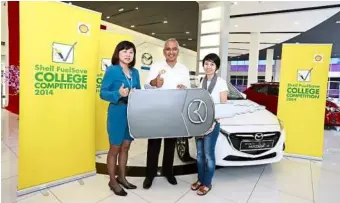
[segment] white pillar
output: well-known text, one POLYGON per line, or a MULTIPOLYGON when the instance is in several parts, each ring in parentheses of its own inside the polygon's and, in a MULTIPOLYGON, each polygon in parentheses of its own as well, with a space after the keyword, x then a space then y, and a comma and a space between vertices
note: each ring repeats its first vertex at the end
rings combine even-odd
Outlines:
POLYGON ((230 19, 230 2, 215 2, 199 2, 198 34, 197 39, 197 59, 196 74, 204 74, 202 66, 202 60, 204 56, 210 53, 216 53, 221 59, 220 69, 218 73, 221 77, 227 80, 227 74, 228 76, 230 71, 228 68, 228 43, 230 19))
POLYGON ((250 40, 250 46, 249 59, 248 78, 248 82, 247 87, 250 87, 251 84, 259 82, 258 81, 258 69, 259 51, 259 39, 260 33, 251 33, 250 40))
POLYGON ((221 59, 220 70, 219 72, 221 77, 227 81, 229 81, 228 78, 230 78, 230 67, 228 67, 228 53, 229 38, 230 16, 230 2, 226 1, 227 2, 221 2, 221 11, 222 17, 221 15, 220 38, 220 47, 219 55, 221 59))
POLYGON ((273 70, 273 60, 274 50, 272 49, 267 49, 266 58, 266 64, 265 77, 265 81, 268 82, 272 82, 273 70))
POLYGON ((281 60, 276 60, 275 63, 275 69, 274 82, 279 82, 280 80, 281 65, 281 60))
POLYGON ((227 66, 227 70, 226 81, 229 82, 230 82, 230 78, 231 74, 230 76, 231 68, 231 61, 228 61, 227 66))

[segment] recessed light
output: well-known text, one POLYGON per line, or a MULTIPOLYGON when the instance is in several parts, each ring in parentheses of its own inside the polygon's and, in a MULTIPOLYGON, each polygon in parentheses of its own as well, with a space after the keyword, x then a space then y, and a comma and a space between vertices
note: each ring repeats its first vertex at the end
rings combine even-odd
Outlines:
POLYGON ((236 5, 239 3, 236 1, 235 1, 231 4, 236 5))
POLYGON ((340 24, 340 21, 336 21, 337 24, 340 24))
POLYGON ((183 46, 186 46, 186 44, 183 44, 183 46))
POLYGON ((296 21, 297 22, 294 22, 295 25, 299 25, 300 23, 296 21))
POLYGON ((296 44, 299 44, 299 42, 296 42, 296 44))
POLYGON ((169 22, 166 20, 162 22, 165 24, 169 22))
POLYGON ((188 38, 189 41, 193 40, 191 39, 193 38, 188 38))
POLYGON ((129 26, 132 28, 133 28, 136 26, 134 25, 129 26))
POLYGON ((188 32, 187 30, 186 34, 190 34, 189 30, 188 32))
POLYGON ((137 7, 134 9, 138 10, 140 8, 137 7))
POLYGON ((72 2, 69 2, 70 5, 72 5, 72 2))
POLYGON ((109 16, 105 17, 108 19, 111 17, 109 16))
POLYGON ((154 31, 153 33, 150 34, 155 35, 154 31))
POLYGON ((117 11, 121 12, 124 11, 124 8, 121 8, 117 11))
POLYGON ((236 24, 235 26, 234 24, 234 27, 238 27, 240 26, 236 24))

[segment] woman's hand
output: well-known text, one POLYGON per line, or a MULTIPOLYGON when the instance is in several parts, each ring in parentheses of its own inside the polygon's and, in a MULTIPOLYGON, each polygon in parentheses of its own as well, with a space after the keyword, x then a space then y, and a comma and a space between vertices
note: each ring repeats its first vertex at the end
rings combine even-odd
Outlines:
POLYGON ((128 96, 129 92, 129 89, 128 88, 124 88, 124 84, 122 84, 119 90, 119 92, 121 96, 121 97, 125 97, 128 96))

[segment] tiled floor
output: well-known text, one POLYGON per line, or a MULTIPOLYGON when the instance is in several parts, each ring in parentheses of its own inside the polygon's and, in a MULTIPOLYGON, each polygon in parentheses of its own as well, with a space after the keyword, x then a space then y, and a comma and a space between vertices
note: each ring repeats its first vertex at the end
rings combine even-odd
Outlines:
MULTIPOLYGON (((58 186, 42 192, 38 192, 16 198, 18 147, 18 122, 17 117, 3 110, 2 115, 1 169, 1 203, 8 203, 16 202, 21 203, 109 203, 113 202, 134 203, 185 203, 190 202, 238 203, 339 203, 340 173, 340 132, 332 131, 325 131, 325 139, 324 162, 319 162, 290 158, 285 158, 278 164, 248 167, 229 167, 216 170, 213 182, 213 188, 209 194, 203 197, 198 196, 189 188, 191 183, 196 180, 196 174, 177 176, 178 185, 172 186, 162 177, 156 178, 151 189, 147 190, 142 189, 143 177, 127 177, 131 182, 137 185, 138 189, 128 191, 128 197, 119 197, 113 194, 107 186, 109 176, 103 175, 97 175, 84 179, 84 185, 77 181, 58 186)), ((146 140, 138 140, 132 143, 128 165, 133 166, 145 166, 146 154, 146 140)), ((106 162, 106 155, 97 156, 97 162, 106 162)), ((175 156, 175 165, 184 164, 175 156)))

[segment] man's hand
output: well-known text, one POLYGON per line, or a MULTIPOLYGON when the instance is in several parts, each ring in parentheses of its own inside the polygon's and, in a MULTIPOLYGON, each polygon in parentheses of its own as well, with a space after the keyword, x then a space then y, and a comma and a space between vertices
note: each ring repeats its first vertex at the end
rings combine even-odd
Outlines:
POLYGON ((163 77, 162 79, 159 73, 156 78, 152 80, 151 80, 150 84, 153 86, 157 86, 155 87, 159 88, 163 86, 164 81, 163 77))
POLYGON ((119 90, 120 95, 123 97, 124 97, 128 96, 129 92, 129 89, 128 88, 124 88, 124 84, 122 84, 119 90))
POLYGON ((180 89, 186 89, 186 86, 185 86, 181 84, 177 85, 177 88, 180 89))

